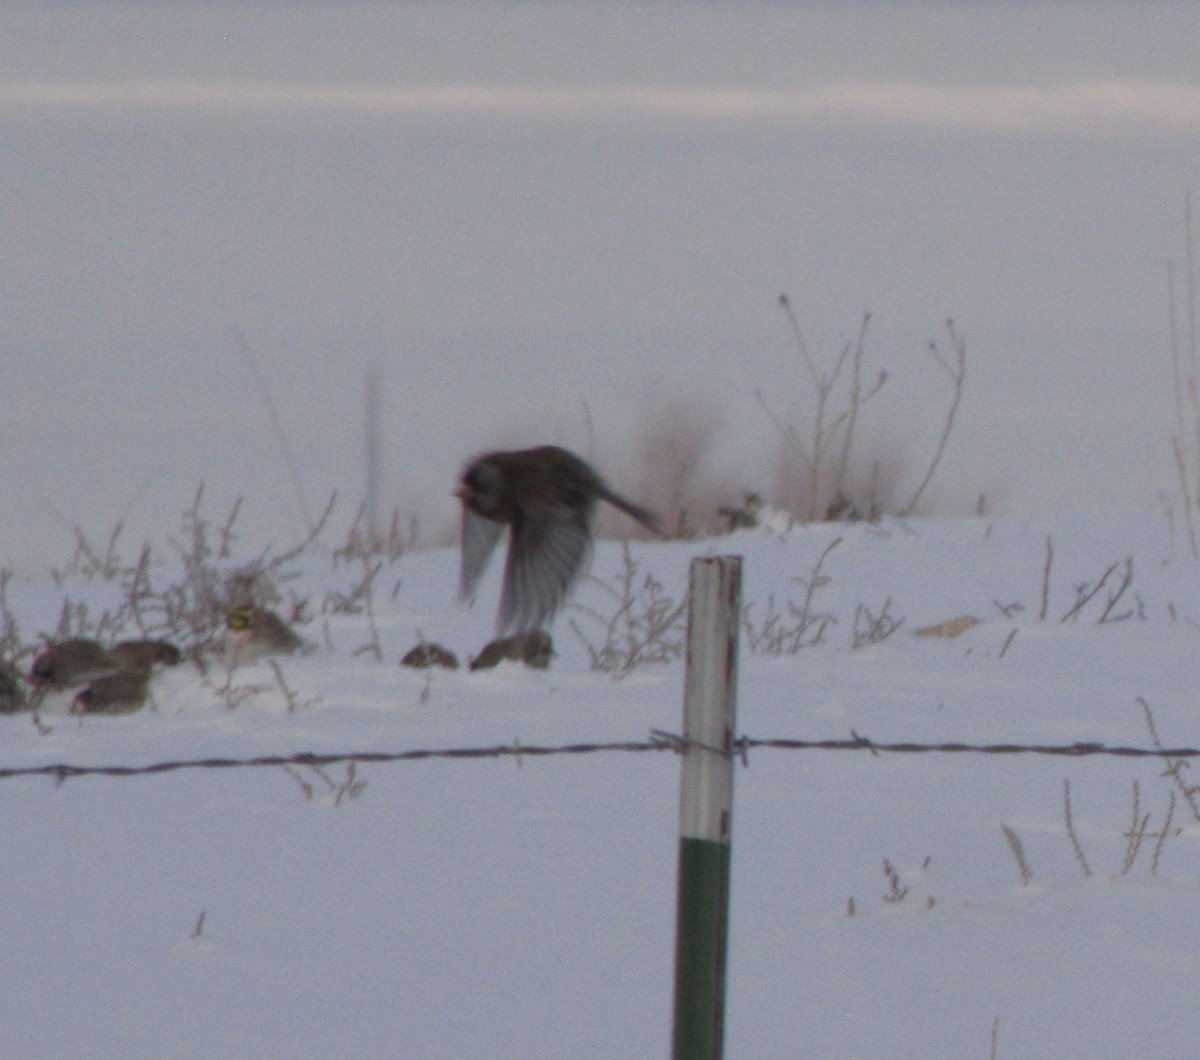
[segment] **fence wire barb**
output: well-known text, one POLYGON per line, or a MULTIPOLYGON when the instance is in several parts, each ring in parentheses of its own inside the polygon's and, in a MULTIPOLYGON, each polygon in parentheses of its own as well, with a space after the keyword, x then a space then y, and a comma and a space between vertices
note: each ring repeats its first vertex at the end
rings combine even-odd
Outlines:
POLYGON ((850 738, 833 739, 755 738, 742 736, 734 741, 729 751, 698 743, 679 735, 654 728, 648 740, 541 745, 514 743, 479 747, 320 753, 312 752, 239 758, 225 757, 163 761, 140 765, 88 765, 61 763, 0 768, 0 780, 17 777, 50 776, 60 783, 71 777, 88 776, 130 777, 199 769, 225 769, 279 767, 322 767, 347 763, 361 764, 435 760, 516 759, 610 753, 672 752, 683 755, 691 747, 739 758, 748 767, 750 750, 813 751, 869 751, 875 756, 887 754, 937 754, 1026 755, 1072 757, 1101 756, 1130 758, 1185 759, 1200 757, 1200 748, 1112 746, 1097 742, 1078 742, 1067 744, 877 742, 852 730, 850 738))

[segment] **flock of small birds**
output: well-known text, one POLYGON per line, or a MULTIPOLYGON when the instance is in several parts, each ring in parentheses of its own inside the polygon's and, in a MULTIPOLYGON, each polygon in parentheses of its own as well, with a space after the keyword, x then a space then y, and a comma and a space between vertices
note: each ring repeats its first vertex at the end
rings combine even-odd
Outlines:
MULTIPOLYGON (((182 649, 168 640, 151 638, 122 640, 107 646, 92 638, 70 638, 49 644, 34 660, 28 674, 23 676, 10 666, 0 667, 0 712, 11 713, 28 710, 46 714, 124 714, 138 710, 147 702, 154 676, 164 668, 179 666, 185 659, 182 649)), ((227 618, 225 634, 218 650, 231 668, 274 654, 291 654, 307 649, 307 643, 275 612, 254 605, 232 609, 227 618)))
MULTIPOLYGON (((469 663, 472 670, 491 667, 508 658, 536 668, 548 667, 554 649, 545 629, 574 586, 592 548, 592 520, 599 501, 608 502, 656 534, 660 533, 658 517, 612 490, 596 470, 575 454, 553 445, 523 450, 488 452, 474 459, 463 470, 456 493, 462 503, 460 598, 470 603, 499 539, 508 530, 508 546, 496 626, 497 636, 469 663)), ((25 678, 11 667, 0 664, 0 712, 30 711, 75 714, 118 714, 136 711, 146 703, 155 673, 182 663, 185 654, 173 643, 160 639, 125 640, 106 646, 90 638, 73 638, 49 644, 35 659, 25 678)), ((276 612, 257 606, 239 606, 229 612, 221 650, 230 669, 272 655, 286 655, 308 650, 309 644, 276 612)), ((442 645, 421 643, 400 660, 404 666, 458 668, 458 659, 442 645)))

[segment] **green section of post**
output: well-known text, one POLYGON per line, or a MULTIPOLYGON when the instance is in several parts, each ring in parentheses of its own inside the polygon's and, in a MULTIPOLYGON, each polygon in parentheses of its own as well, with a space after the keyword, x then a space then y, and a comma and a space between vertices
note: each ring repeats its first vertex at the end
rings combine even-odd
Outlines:
POLYGON ((690 570, 680 812, 680 832, 673 1040, 673 1060, 721 1060, 724 1045, 725 987, 731 848, 733 749, 736 727, 736 673, 741 587, 741 558, 728 556, 693 559, 690 570))
POLYGON ((682 838, 680 842, 673 1060, 718 1060, 723 1056, 726 949, 727 942, 730 844, 682 838))

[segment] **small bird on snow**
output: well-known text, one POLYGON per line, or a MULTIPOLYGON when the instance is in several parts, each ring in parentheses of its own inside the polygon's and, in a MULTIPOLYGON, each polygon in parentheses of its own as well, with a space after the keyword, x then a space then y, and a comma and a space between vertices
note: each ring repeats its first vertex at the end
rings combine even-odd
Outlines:
POLYGON ((305 648, 306 642, 276 612, 256 606, 237 607, 228 614, 223 647, 232 666, 244 665, 271 654, 293 654, 305 648))
POLYGON ((150 669, 140 670, 121 669, 95 678, 74 697, 71 708, 72 714, 124 714, 139 710, 147 699, 151 674, 150 669))
POLYGON ((120 668, 118 661, 98 642, 89 638, 73 638, 49 645, 34 661, 30 673, 30 680, 37 687, 44 690, 58 690, 76 687, 86 684, 96 677, 110 673, 120 668))
POLYGON ((598 500, 610 503, 653 532, 660 532, 657 516, 614 492, 592 467, 573 453, 553 445, 522 450, 492 452, 479 456, 464 468, 456 494, 463 503, 460 597, 471 600, 497 542, 506 527, 510 533, 497 625, 498 634, 536 629, 549 621, 567 596, 591 549, 591 522, 598 500))
POLYGON ((121 641, 113 645, 108 651, 116 659, 123 670, 138 672, 150 672, 157 666, 175 667, 183 661, 183 653, 175 644, 163 639, 146 638, 121 641))

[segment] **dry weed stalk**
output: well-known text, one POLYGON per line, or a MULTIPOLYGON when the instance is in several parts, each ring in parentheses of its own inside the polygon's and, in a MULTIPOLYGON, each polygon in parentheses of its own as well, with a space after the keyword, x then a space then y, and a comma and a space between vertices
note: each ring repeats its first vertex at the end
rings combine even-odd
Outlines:
POLYGON ((223 681, 219 684, 207 677, 204 678, 204 683, 229 710, 235 710, 252 697, 270 692, 272 688, 271 684, 256 683, 235 684, 234 676, 238 669, 231 656, 226 662, 223 672, 223 681))
MULTIPOLYGON (((305 768, 324 785, 327 792, 333 796, 332 805, 337 808, 345 801, 357 798, 367 786, 367 781, 358 779, 356 762, 349 762, 346 768, 346 778, 342 781, 334 781, 322 767, 306 763, 305 768)), ((315 785, 296 767, 288 763, 281 763, 280 768, 300 787, 303 797, 307 800, 312 800, 316 793, 315 785)))
POLYGON ((966 372, 966 352, 965 339, 958 333, 952 320, 947 319, 946 324, 952 355, 947 359, 934 340, 929 343, 929 351, 934 360, 945 370, 952 383, 952 397, 942 431, 925 474, 909 502, 899 513, 903 518, 912 514, 922 495, 932 480, 943 458, 963 395, 966 372))
MULTIPOLYGON (((1132 783, 1130 824, 1120 836, 1126 841, 1120 867, 1113 875, 1114 879, 1125 877, 1132 871, 1147 840, 1154 840, 1149 869, 1150 876, 1157 876, 1167 839, 1183 835, 1183 829, 1174 823, 1177 802, 1175 790, 1168 790, 1167 806, 1161 827, 1151 828, 1152 813, 1143 811, 1140 783, 1135 779, 1132 783)), ((1093 876, 1093 870, 1083 851, 1074 823, 1069 780, 1064 780, 1064 818, 1067 832, 1075 857, 1085 876, 1093 876)), ((1170 762, 1162 776, 1169 777, 1182 787, 1182 782, 1178 772, 1179 762, 1170 762)), ((1156 746, 1161 750, 1148 706, 1143 701, 1143 706, 1156 746)), ((1191 797, 1185 787, 1185 796, 1191 797)))
POLYGON ((303 700, 299 698, 298 693, 287 684, 280 663, 272 657, 268 662, 276 681, 276 686, 283 695, 287 704, 287 713, 296 713, 309 707, 319 704, 322 699, 318 696, 313 696, 303 700))
POLYGON ((1064 816, 1066 828, 1075 856, 1085 876, 1089 877, 1093 875, 1092 871, 1074 827, 1069 780, 1064 779, 1064 816))
POLYGON ((893 634, 903 625, 904 619, 893 616, 890 612, 892 598, 888 596, 877 615, 873 614, 866 605, 859 603, 856 608, 851 649, 857 650, 865 646, 881 643, 893 634))
MULTIPOLYGON (((1188 785, 1184 779, 1184 771, 1191 767, 1188 759, 1178 758, 1174 759, 1166 758, 1163 776, 1170 778, 1187 803, 1196 821, 1200 822, 1200 802, 1198 798, 1200 786, 1188 785)), ((1150 705, 1144 698, 1138 696, 1137 701, 1142 708, 1145 721, 1153 744, 1160 751, 1164 750, 1164 746, 1160 739, 1150 705)))
POLYGON ((8 588, 15 573, 9 568, 0 568, 0 661, 7 661, 15 664, 28 655, 32 655, 34 650, 32 646, 23 646, 18 620, 10 605, 8 597, 8 588))
POLYGON ((1033 875, 1026 857, 1023 845, 1015 830, 1006 824, 1002 824, 1002 831, 1019 868, 1023 886, 1027 886, 1031 882, 1033 875))
POLYGON ((1128 874, 1135 862, 1143 841, 1146 836, 1150 818, 1150 813, 1142 814, 1140 808, 1140 784, 1134 779, 1133 784, 1132 813, 1132 821, 1130 827, 1124 834, 1126 845, 1122 866, 1117 875, 1124 876, 1128 874))
POLYGON ((1180 490, 1180 494, 1193 560, 1199 556, 1196 526, 1196 513, 1200 500, 1194 491, 1194 483, 1197 478, 1196 470, 1200 465, 1200 385, 1197 380, 1200 356, 1196 306, 1197 283, 1193 239, 1191 196, 1190 190, 1184 193, 1184 250, 1186 273, 1185 301, 1187 317, 1187 365, 1184 369, 1177 316, 1174 263, 1167 262, 1168 337, 1175 408, 1175 428, 1170 439, 1180 490), (1193 473, 1189 475, 1187 455, 1190 451, 1193 473))
MULTIPOLYGON (((374 609, 374 583, 383 566, 383 559, 374 559, 364 552, 357 557, 362 569, 362 577, 347 592, 327 591, 321 609, 324 614, 366 615, 370 636, 366 642, 354 650, 354 656, 370 655, 377 661, 383 661, 383 651, 374 609)), ((400 588, 397 582, 396 591, 400 588)))
POLYGON ((407 533, 401 528, 401 515, 399 509, 393 509, 387 534, 382 536, 373 535, 368 525, 369 521, 367 507, 364 502, 359 508, 348 530, 344 543, 332 552, 335 568, 338 564, 368 559, 381 558, 393 563, 417 546, 418 528, 417 518, 413 516, 409 521, 407 533))
POLYGON ((1047 617, 1049 602, 1050 581, 1053 558, 1053 545, 1051 536, 1047 534, 1046 543, 1046 556, 1043 569, 1041 599, 1041 605, 1039 617, 1043 622, 1047 617))
POLYGON ((882 864, 883 873, 888 883, 888 890, 883 896, 884 902, 891 904, 898 904, 906 898, 909 890, 907 886, 901 886, 898 873, 888 858, 884 858, 882 864))
POLYGON ((1141 618, 1145 617, 1143 603, 1135 592, 1134 606, 1114 614, 1114 609, 1133 585, 1133 556, 1127 556, 1124 561, 1111 563, 1097 581, 1080 583, 1075 588, 1076 600, 1060 619, 1060 623, 1075 620, 1109 583, 1109 579, 1120 569, 1121 575, 1114 588, 1110 589, 1097 621, 1098 624, 1123 621, 1136 615, 1141 618))

